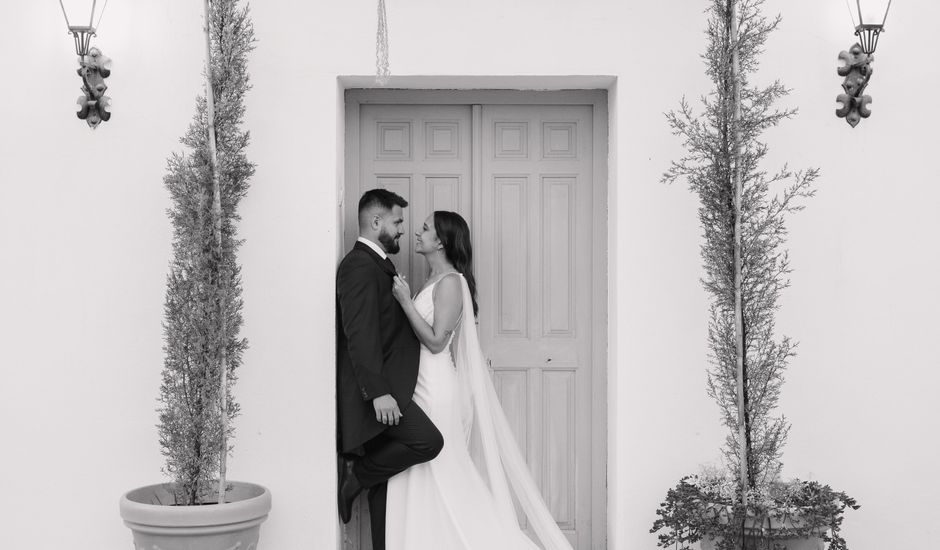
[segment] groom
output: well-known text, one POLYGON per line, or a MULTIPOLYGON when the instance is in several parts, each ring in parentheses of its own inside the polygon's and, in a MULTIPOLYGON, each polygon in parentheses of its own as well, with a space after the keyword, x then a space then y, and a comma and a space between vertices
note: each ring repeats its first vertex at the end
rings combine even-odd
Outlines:
POLYGON ((363 489, 368 489, 373 549, 385 549, 385 509, 387 480, 411 466, 434 459, 443 447, 442 435, 412 398, 417 379, 419 359, 419 343, 404 313, 392 292, 392 281, 397 272, 388 255, 400 251, 398 241, 403 233, 403 208, 409 204, 398 195, 383 188, 368 191, 361 197, 358 208, 359 237, 353 248, 340 263, 337 275, 337 360, 338 474, 338 503, 341 520, 345 523, 349 521, 354 500, 363 489))

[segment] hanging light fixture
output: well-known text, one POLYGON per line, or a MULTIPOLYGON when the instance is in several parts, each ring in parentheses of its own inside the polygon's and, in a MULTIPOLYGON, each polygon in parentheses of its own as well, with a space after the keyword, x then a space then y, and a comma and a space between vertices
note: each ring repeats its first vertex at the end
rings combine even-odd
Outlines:
POLYGON ((868 106, 872 101, 871 97, 863 94, 873 73, 872 64, 880 33, 884 31, 884 26, 892 0, 855 0, 854 10, 850 0, 846 0, 858 40, 848 51, 842 51, 838 57, 843 62, 843 66, 837 69, 837 73, 844 78, 842 86, 844 92, 836 98, 841 107, 836 109, 836 115, 844 119, 854 128, 862 118, 867 118, 871 113, 868 106))
POLYGON ((865 0, 864 4, 861 0, 856 0, 854 9, 849 7, 853 22, 858 21, 855 27, 855 33, 859 38, 859 43, 864 53, 871 55, 875 51, 880 33, 884 31, 884 26, 892 0, 865 0))
POLYGON ((89 127, 95 129, 99 123, 110 119, 110 99, 105 93, 108 87, 104 81, 110 74, 110 59, 96 47, 91 47, 90 43, 96 32, 107 4, 107 0, 100 4, 97 0, 59 0, 69 33, 73 36, 79 65, 78 74, 82 80, 81 94, 76 101, 78 106, 76 114, 79 119, 85 120, 89 127), (86 12, 88 16, 88 25, 72 24, 83 22, 86 12))
POLYGON ((100 24, 101 17, 107 4, 107 0, 100 4, 95 0, 59 0, 69 33, 74 37, 75 42, 76 54, 80 56, 88 55, 91 38, 95 36, 97 28, 100 24), (86 12, 88 16, 88 25, 78 24, 83 22, 86 12))

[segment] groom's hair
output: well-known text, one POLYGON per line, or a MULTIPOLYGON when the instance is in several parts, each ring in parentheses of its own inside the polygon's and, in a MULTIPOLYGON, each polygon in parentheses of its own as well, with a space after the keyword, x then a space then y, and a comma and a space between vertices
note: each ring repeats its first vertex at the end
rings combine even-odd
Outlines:
POLYGON ((373 209, 378 207, 387 212, 391 210, 396 205, 404 208, 408 206, 408 202, 403 198, 394 192, 379 188, 367 191, 363 194, 359 202, 358 209, 359 224, 361 228, 368 225, 369 221, 367 217, 369 212, 373 209))

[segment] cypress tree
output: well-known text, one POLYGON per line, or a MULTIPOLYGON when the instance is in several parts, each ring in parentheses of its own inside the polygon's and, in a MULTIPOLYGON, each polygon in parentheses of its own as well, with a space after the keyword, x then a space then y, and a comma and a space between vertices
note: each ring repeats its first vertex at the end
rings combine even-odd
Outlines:
POLYGON ((237 237, 238 205, 247 192, 255 167, 245 156, 250 134, 243 129, 244 97, 250 88, 246 57, 254 46, 254 34, 247 7, 238 9, 236 0, 213 0, 208 15, 209 52, 208 77, 214 102, 214 130, 218 171, 218 198, 214 200, 212 154, 210 150, 206 95, 197 96, 195 115, 181 141, 186 151, 169 156, 164 182, 173 202, 168 212, 173 228, 173 253, 166 285, 164 331, 164 365, 159 400, 159 434, 161 449, 166 461, 163 471, 175 481, 177 503, 185 506, 215 501, 214 488, 224 456, 231 451, 227 438, 234 433, 230 421, 240 412, 230 393, 248 341, 239 335, 242 319, 242 293, 240 271, 236 256, 241 242, 237 237), (227 375, 224 390, 220 384, 223 370, 227 375))
POLYGON ((707 391, 720 407, 723 422, 729 429, 723 454, 731 471, 744 470, 741 491, 777 480, 782 466, 781 453, 790 427, 784 416, 774 416, 789 359, 795 354, 795 341, 775 335, 775 318, 780 294, 789 284, 790 263, 785 245, 787 216, 804 208, 800 200, 812 197, 818 168, 792 172, 786 165, 772 174, 761 168, 769 147, 759 139, 763 131, 797 114, 797 109, 777 109, 773 105, 790 92, 778 80, 763 88, 750 83, 767 39, 780 23, 780 17, 769 19, 760 13, 764 0, 710 0, 705 69, 715 88, 701 100, 703 113, 697 115, 684 97, 678 110, 665 114, 674 134, 684 137, 685 157, 673 162, 662 178, 667 184, 683 178, 700 198, 699 217, 703 230, 702 259, 705 274, 701 282, 711 298, 708 332, 709 360, 707 391), (744 391, 743 412, 738 394, 738 329, 743 337, 744 391), (740 218, 740 268, 735 266, 735 219, 740 218), (740 284, 740 326, 736 331, 735 282, 740 284), (736 172, 741 180, 741 195, 736 209, 736 172), (770 188, 782 185, 782 189, 773 194, 770 188), (746 467, 741 468, 742 457, 746 457, 746 467))

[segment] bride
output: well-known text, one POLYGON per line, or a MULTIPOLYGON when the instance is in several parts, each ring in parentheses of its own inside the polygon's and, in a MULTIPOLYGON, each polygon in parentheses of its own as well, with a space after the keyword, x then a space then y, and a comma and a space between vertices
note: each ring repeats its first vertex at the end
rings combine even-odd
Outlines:
POLYGON ((572 550, 569 543, 547 509, 515 441, 492 384, 480 346, 475 321, 477 310, 469 229, 464 219, 454 212, 435 211, 416 235, 416 252, 425 256, 431 271, 427 283, 413 298, 408 284, 397 275, 393 287, 394 297, 400 302, 421 344, 417 385, 413 397, 444 436, 444 448, 434 460, 413 467, 389 479, 387 492, 386 543, 387 550, 536 550, 540 548, 520 529, 514 499, 545 550, 572 550))

